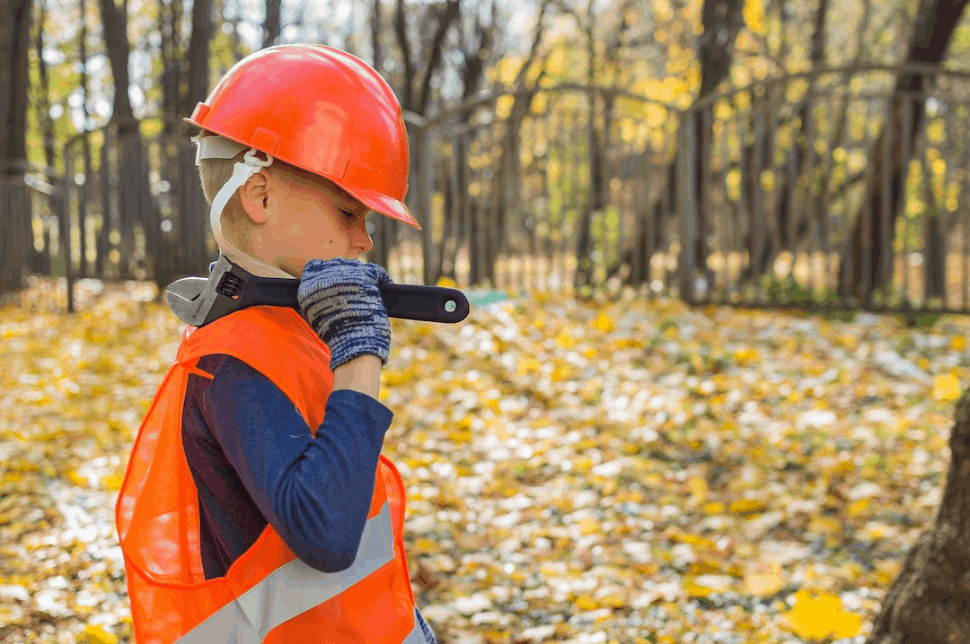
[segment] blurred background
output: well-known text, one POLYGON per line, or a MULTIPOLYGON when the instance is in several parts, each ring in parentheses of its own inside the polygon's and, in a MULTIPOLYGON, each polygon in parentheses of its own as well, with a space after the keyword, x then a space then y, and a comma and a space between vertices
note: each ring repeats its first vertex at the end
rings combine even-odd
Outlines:
POLYGON ((393 86, 406 113, 412 150, 409 201, 425 227, 420 233, 376 218, 371 257, 400 281, 447 282, 515 291, 671 295, 693 302, 959 311, 969 310, 968 145, 970 30, 962 18, 965 2, 934 0, 853 1, 737 0, 485 0, 329 2, 266 0, 6 0, 8 19, 0 29, 3 124, 0 134, 0 292, 17 292, 31 275, 75 279, 148 280, 163 285, 186 274, 202 274, 215 255, 184 118, 236 61, 258 48, 289 42, 319 42, 346 49, 377 67, 393 86))
POLYGON ((137 429, 177 350, 183 326, 159 300, 160 288, 183 275, 203 275, 216 256, 185 118, 227 69, 250 52, 278 43, 315 42, 345 48, 382 71, 404 107, 411 148, 410 204, 424 230, 374 217, 372 261, 384 264, 396 282, 458 285, 469 293, 473 313, 459 326, 392 320, 394 342, 380 397, 396 415, 384 446, 408 482, 405 534, 414 594, 442 644, 758 642, 840 644, 967 641, 965 571, 969 495, 970 396, 961 396, 970 373, 970 249, 970 34, 963 0, 452 0, 0 0, 0 643, 114 644, 131 640, 131 618, 113 511, 137 429))

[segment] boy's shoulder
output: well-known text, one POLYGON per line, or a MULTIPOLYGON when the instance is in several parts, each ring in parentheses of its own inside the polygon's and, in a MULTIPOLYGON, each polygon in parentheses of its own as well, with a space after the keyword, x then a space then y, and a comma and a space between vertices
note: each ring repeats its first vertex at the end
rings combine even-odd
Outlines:
POLYGON ((179 352, 180 358, 199 357, 206 354, 223 353, 236 356, 251 364, 253 360, 261 361, 267 353, 285 354, 292 353, 303 355, 325 354, 329 360, 329 351, 295 309, 269 306, 254 306, 234 312, 201 327, 187 327, 179 352))

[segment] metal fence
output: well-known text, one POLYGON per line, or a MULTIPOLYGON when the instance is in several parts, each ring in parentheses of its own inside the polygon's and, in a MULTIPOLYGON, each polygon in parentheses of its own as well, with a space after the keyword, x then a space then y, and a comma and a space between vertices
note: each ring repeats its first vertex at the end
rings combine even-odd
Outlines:
MULTIPOLYGON (((696 303, 716 302, 739 305, 970 312, 970 192, 970 74, 922 67, 860 67, 805 72, 707 96, 684 109, 623 91, 573 85, 479 96, 459 107, 429 118, 406 114, 412 146, 410 204, 424 227, 422 232, 380 221, 370 259, 384 262, 395 281, 433 283, 444 275, 462 287, 487 286, 515 291, 550 290, 572 295, 602 290, 614 295, 626 290, 647 297, 667 294, 696 303)), ((31 270, 75 277, 155 279, 161 284, 185 274, 201 274, 216 251, 207 229, 207 210, 195 173, 193 149, 186 136, 148 136, 142 145, 107 129, 72 140, 64 150, 65 180, 28 173, 36 185, 60 186, 42 207, 33 206, 31 270), (71 235, 58 235, 54 220, 71 229, 71 235), (90 163, 83 161, 86 136, 90 163)))

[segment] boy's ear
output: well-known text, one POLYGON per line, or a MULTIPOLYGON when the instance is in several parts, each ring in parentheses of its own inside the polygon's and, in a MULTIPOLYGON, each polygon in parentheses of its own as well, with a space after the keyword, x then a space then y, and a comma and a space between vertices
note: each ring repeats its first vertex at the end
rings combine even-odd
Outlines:
POLYGON ((243 186, 239 187, 238 193, 242 209, 246 216, 255 224, 265 223, 269 217, 267 210, 270 186, 265 170, 260 170, 252 175, 243 186))

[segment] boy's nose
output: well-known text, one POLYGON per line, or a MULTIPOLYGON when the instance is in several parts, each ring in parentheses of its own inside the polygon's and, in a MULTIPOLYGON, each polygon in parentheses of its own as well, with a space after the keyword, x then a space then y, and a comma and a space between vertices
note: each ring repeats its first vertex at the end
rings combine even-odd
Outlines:
POLYGON ((365 221, 366 217, 360 217, 360 221, 353 231, 354 237, 354 245, 359 248, 361 253, 365 253, 372 249, 373 243, 372 239, 367 230, 365 221))

